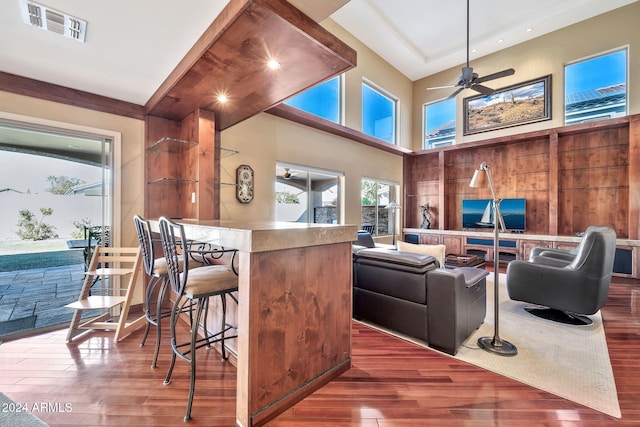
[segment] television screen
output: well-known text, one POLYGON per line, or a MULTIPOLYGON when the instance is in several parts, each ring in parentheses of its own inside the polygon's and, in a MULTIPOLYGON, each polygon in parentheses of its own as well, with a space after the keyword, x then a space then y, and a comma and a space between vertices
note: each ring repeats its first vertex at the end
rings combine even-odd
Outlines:
MULTIPOLYGON (((489 228, 493 229, 494 225, 493 212, 493 201, 489 199, 462 200, 462 223, 463 228, 489 228)), ((504 220, 506 230, 513 231, 525 231, 526 205, 526 199, 522 198, 516 199, 503 199, 500 204, 500 210, 504 220)))

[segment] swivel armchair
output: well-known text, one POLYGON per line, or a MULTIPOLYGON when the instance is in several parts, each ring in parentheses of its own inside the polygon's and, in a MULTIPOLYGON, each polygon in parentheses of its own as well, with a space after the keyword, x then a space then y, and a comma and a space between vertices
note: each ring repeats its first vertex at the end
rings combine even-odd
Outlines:
POLYGON ((543 307, 524 307, 529 313, 548 319, 565 323, 586 325, 593 322, 586 315, 593 315, 605 304, 612 276, 616 245, 616 234, 610 227, 589 227, 586 232, 574 258, 569 263, 551 256, 546 256, 544 251, 528 261, 520 260, 512 261, 507 268, 507 289, 510 299, 535 304, 543 307))
POLYGON ((529 257, 529 261, 539 263, 545 263, 558 266, 565 266, 572 262, 583 247, 585 241, 584 237, 588 235, 592 230, 600 228, 597 226, 589 226, 583 234, 582 232, 582 240, 578 246, 570 250, 565 250, 556 248, 538 247, 534 247, 530 252, 529 257))

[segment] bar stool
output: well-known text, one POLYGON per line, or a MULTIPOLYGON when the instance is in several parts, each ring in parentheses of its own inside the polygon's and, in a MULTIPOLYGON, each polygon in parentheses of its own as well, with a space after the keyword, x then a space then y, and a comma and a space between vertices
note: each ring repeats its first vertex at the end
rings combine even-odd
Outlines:
POLYGON ((151 325, 156 326, 156 339, 153 359, 151 367, 156 369, 161 339, 161 328, 160 323, 162 318, 170 316, 171 310, 162 311, 162 306, 166 295, 169 279, 166 261, 164 257, 158 258, 155 257, 154 239, 152 237, 150 225, 149 221, 136 214, 134 220, 142 255, 143 263, 146 273, 150 278, 146 288, 145 297, 145 307, 146 327, 140 345, 144 347, 151 325), (151 314, 151 308, 153 304, 152 298, 156 294, 155 309, 155 313, 151 314))
MULTIPOLYGON (((196 350, 204 346, 209 347, 216 342, 220 342, 222 357, 223 362, 227 359, 225 339, 236 338, 237 334, 229 336, 225 334, 234 328, 226 323, 226 296, 238 290, 238 278, 231 265, 209 265, 189 270, 190 257, 206 255, 201 249, 192 249, 186 238, 183 226, 163 217, 159 220, 161 241, 167 265, 169 280, 172 290, 177 294, 171 313, 170 320, 172 359, 164 383, 169 385, 177 356, 191 364, 190 387, 187 407, 184 421, 190 420, 196 377, 196 350), (204 337, 198 338, 199 323, 208 307, 209 297, 220 296, 221 300, 222 318, 219 332, 212 334, 208 333, 205 315, 203 325, 204 337), (193 306, 195 301, 195 316, 190 317, 191 327, 190 341, 178 342, 176 331, 176 325, 181 313, 193 306), (181 251, 177 250, 180 244, 181 251)), ((231 251, 220 248, 218 252, 231 251)))

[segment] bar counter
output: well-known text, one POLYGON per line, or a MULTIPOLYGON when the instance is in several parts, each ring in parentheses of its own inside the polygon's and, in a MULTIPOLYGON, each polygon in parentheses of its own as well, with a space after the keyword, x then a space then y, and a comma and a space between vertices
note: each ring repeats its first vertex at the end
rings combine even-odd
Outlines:
MULTIPOLYGON (((200 221, 190 220, 176 220, 184 225, 187 238, 238 249, 239 265, 239 295, 238 312, 236 421, 239 426, 256 426, 264 424, 330 381, 351 368, 351 329, 352 243, 357 237, 357 226, 271 222, 242 222, 227 220, 200 221)), ((157 221, 152 221, 152 227, 157 231, 157 221)), ((193 415, 197 418, 197 407, 193 415)))

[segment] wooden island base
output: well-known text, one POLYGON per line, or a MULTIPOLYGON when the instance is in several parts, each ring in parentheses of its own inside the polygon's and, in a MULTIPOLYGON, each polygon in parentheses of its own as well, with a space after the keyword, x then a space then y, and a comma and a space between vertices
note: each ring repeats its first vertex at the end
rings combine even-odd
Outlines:
MULTIPOLYGON (((202 221, 180 220, 189 239, 217 244, 238 250, 239 283, 237 314, 238 338, 229 342, 232 347, 237 344, 237 374, 236 422, 241 427, 262 425, 351 368, 351 324, 352 242, 357 238, 357 226, 265 222, 255 223, 240 223, 232 221, 202 221)), ((212 301, 210 317, 216 317, 217 305, 212 301)), ((208 325, 218 325, 218 321, 209 321, 208 325)), ((152 227, 157 229, 157 222, 152 222, 152 227)))

